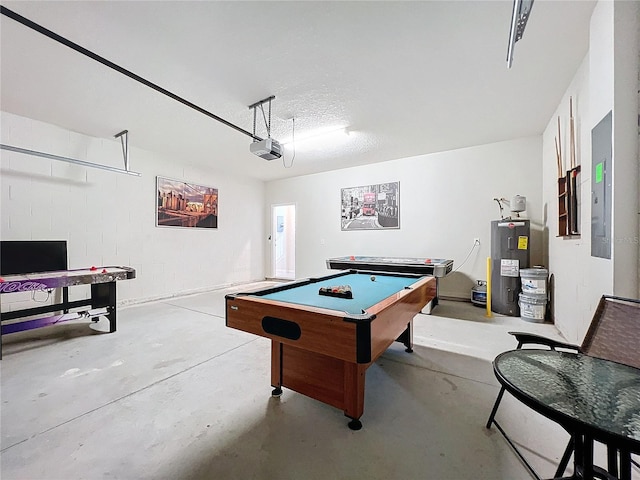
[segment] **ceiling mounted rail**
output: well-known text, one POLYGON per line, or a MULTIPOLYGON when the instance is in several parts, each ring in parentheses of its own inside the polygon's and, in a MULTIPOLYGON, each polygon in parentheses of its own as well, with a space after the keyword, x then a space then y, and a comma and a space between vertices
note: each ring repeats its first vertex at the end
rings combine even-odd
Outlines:
MULTIPOLYGON (((29 155, 75 164, 87 167, 95 168, 139 177, 141 174, 137 172, 130 171, 128 163, 128 146, 126 148, 123 142, 123 153, 126 149, 125 160, 125 169, 99 164, 89 162, 68 157, 60 156, 28 149, 18 147, 4 144, 0 144, 0 149, 14 152, 29 155)), ((126 130, 115 136, 117 137, 127 133, 126 130)))
POLYGON ((237 131, 251 137, 256 141, 262 141, 263 139, 240 127, 171 92, 136 74, 87 49, 36 23, 1 5, 0 6, 0 13, 5 16, 23 25, 92 59, 156 91, 165 95, 172 99, 181 103, 237 131))

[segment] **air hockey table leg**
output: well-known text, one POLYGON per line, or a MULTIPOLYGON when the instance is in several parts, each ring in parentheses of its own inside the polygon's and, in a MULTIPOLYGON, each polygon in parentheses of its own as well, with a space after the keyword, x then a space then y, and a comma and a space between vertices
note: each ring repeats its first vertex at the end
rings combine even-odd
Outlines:
POLYGON ((107 307, 109 312, 106 317, 109 321, 110 327, 109 332, 112 333, 116 331, 116 282, 107 282, 109 283, 91 284, 91 302, 92 308, 96 308, 107 307))

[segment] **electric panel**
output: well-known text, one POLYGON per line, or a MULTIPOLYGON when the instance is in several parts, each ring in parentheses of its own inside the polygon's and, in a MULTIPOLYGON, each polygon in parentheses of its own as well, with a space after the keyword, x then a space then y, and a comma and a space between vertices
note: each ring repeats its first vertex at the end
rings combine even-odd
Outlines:
POLYGON ((612 181, 612 113, 611 111, 592 129, 591 206, 591 256, 609 259, 611 258, 611 215, 612 191, 611 187, 612 181))

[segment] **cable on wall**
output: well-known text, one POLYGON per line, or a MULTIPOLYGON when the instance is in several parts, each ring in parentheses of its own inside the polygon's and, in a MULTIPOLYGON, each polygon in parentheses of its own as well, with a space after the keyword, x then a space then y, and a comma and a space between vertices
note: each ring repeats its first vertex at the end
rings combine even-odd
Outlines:
POLYGON ((5 16, 27 27, 96 61, 168 97, 199 112, 231 128, 252 138, 256 141, 262 141, 263 139, 240 127, 179 96, 136 74, 87 49, 36 23, 1 5, 0 6, 0 13, 5 16))
POLYGON ((455 269, 454 269, 452 273, 455 272, 456 272, 464 265, 471 255, 476 246, 479 246, 479 242, 476 240, 474 240, 474 243, 471 249, 462 263, 455 269))

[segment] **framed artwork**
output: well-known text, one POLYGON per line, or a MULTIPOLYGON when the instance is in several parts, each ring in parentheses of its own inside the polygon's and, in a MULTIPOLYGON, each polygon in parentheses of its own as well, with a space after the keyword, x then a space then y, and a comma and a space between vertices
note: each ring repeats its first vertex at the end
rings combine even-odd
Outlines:
POLYGON ((156 226, 166 227, 218 228, 218 189, 157 176, 157 205, 156 226))
POLYGON ((386 183, 344 188, 341 189, 341 230, 364 230, 399 229, 399 182, 386 183))

